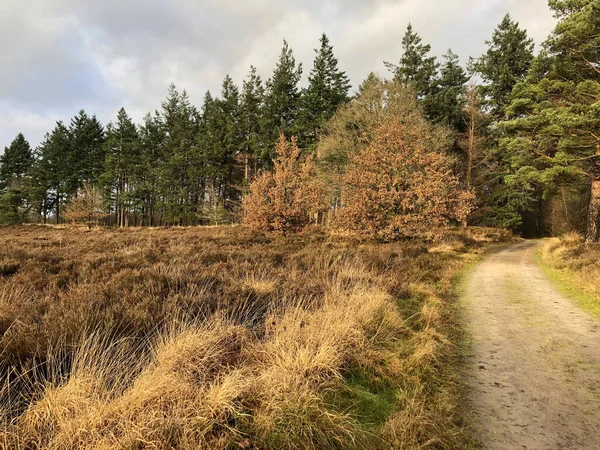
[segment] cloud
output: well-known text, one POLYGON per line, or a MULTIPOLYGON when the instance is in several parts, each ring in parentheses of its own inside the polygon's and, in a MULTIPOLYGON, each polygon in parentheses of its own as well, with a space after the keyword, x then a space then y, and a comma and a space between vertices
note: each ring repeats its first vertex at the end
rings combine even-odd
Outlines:
POLYGON ((545 0, 455 0, 444 2, 433 0, 176 0, 29 0, 1 0, 0 5, 0 65, 2 69, 0 82, 0 148, 9 143, 18 132, 23 132, 35 146, 58 119, 67 121, 82 107, 105 123, 114 118, 118 109, 124 105, 137 121, 147 112, 159 108, 170 82, 187 90, 193 103, 200 105, 205 90, 218 92, 223 78, 228 72, 239 85, 253 64, 265 80, 269 77, 276 62, 284 37, 289 41, 298 62, 304 63, 305 83, 321 33, 326 31, 334 45, 341 67, 348 72, 355 87, 371 71, 385 72, 383 61, 397 61, 400 55, 400 43, 407 24, 411 22, 436 55, 442 55, 450 47, 465 60, 470 56, 477 56, 485 50, 485 41, 506 12, 511 12, 540 44, 555 24, 545 0))
POLYGON ((45 115, 17 109, 9 106, 4 102, 0 100, 0 123, 2 123, 2 127, 0 130, 0 136, 5 138, 0 145, 0 152, 3 152, 5 146, 8 146, 20 131, 26 136, 38 136, 43 137, 45 133, 53 128, 55 124, 55 119, 52 114, 45 115), (10 134, 6 133, 5 130, 10 130, 10 134))

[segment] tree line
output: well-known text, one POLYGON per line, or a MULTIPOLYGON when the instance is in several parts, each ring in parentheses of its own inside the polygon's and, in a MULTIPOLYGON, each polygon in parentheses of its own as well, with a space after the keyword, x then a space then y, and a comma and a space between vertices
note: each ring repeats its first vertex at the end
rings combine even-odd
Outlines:
POLYGON ((575 230, 585 231, 590 241, 599 239, 600 191, 600 5, 594 0, 549 0, 558 23, 537 54, 528 32, 507 14, 493 32, 485 53, 463 65, 450 49, 440 61, 410 24, 402 41, 402 54, 397 63, 386 62, 394 88, 371 73, 351 97, 348 76, 340 69, 327 36, 323 35, 305 89, 299 87, 303 71, 286 42, 271 78, 264 84, 253 67, 240 90, 227 75, 219 98, 207 93, 200 110, 191 105, 187 95, 171 86, 160 111, 147 115, 141 125, 135 125, 123 109, 115 122, 103 127, 94 116, 81 112, 67 125, 59 122, 34 151, 20 134, 0 159, 0 219, 6 223, 26 220, 63 221, 62 212, 91 185, 103 195, 96 209, 104 211, 106 223, 120 226, 218 224, 237 220, 243 199, 259 174, 271 170, 282 154, 314 155, 314 176, 327 186, 328 195, 315 220, 327 221, 327 215, 350 202, 343 179, 357 164, 356 156, 367 147, 380 156, 401 151, 375 139, 379 132, 392 138, 398 130, 411 134, 401 123, 379 123, 371 112, 385 107, 387 95, 410 96, 416 101, 402 100, 400 119, 410 116, 412 107, 443 137, 429 147, 445 157, 462 191, 472 193, 475 207, 462 222, 477 225, 509 227, 532 236, 575 230), (279 140, 281 134, 295 139, 290 151, 279 140))
POLYGON ((119 226, 220 224, 235 220, 243 193, 256 173, 272 166, 275 146, 281 132, 298 136, 307 152, 314 147, 320 130, 341 103, 347 102, 350 85, 346 74, 340 70, 328 38, 323 34, 305 90, 299 87, 303 66, 296 63, 293 53, 285 41, 273 76, 264 83, 253 66, 240 89, 229 76, 225 76, 219 98, 207 91, 200 109, 192 105, 186 92, 180 92, 172 84, 160 110, 146 116, 140 125, 135 125, 124 108, 118 112, 116 120, 103 127, 96 117, 81 111, 67 124, 59 122, 34 151, 21 133, 6 150, 0 159, 0 218, 5 224, 32 220, 62 222, 70 204, 93 187, 101 192, 107 215, 105 221, 119 226))

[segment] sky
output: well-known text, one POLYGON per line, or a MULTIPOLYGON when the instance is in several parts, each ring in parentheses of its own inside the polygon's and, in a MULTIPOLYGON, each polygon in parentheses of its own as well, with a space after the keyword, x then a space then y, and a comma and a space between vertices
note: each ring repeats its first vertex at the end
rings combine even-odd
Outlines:
POLYGON ((527 31, 539 47, 556 23, 545 0, 204 0, 9 0, 0 0, 0 150, 9 144, 20 131, 35 147, 59 119, 67 122, 81 109, 94 114, 104 123, 114 119, 119 108, 123 106, 138 123, 147 112, 159 109, 171 82, 181 90, 186 89, 193 103, 199 107, 207 89, 216 95, 227 73, 240 85, 253 64, 265 81, 272 74, 285 37, 292 48, 297 61, 303 63, 305 84, 322 32, 329 36, 341 68, 346 71, 355 87, 372 71, 387 76, 383 61, 398 62, 401 52, 401 40, 409 22, 432 48, 432 53, 441 57, 450 47, 465 63, 469 56, 478 56, 485 52, 485 42, 508 11, 527 31))

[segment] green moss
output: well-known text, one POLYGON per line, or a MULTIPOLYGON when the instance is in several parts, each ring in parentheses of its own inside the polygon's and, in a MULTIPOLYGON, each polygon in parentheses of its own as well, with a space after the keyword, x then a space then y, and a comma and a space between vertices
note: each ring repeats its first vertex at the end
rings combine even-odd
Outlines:
POLYGON ((342 411, 355 418, 360 425, 368 432, 376 434, 385 423, 389 416, 394 412, 396 405, 396 397, 397 387, 388 381, 382 379, 374 374, 368 373, 359 369, 355 369, 346 376, 346 389, 332 392, 328 396, 327 400, 336 411, 342 411))
POLYGON ((397 304, 403 318, 405 318, 405 325, 415 332, 421 328, 421 324, 419 321, 419 315, 425 301, 426 297, 425 295, 414 295, 408 298, 403 298, 397 299, 397 304))

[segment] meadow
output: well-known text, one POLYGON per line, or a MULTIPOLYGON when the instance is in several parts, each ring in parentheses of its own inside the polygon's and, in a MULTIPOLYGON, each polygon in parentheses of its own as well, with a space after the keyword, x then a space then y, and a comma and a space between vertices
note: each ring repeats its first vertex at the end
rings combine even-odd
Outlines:
POLYGON ((0 449, 189 449, 248 448, 461 448, 467 445, 460 408, 461 387, 458 375, 460 330, 454 299, 456 278, 462 269, 479 257, 490 244, 512 239, 506 231, 479 228, 450 230, 437 242, 413 239, 384 244, 314 230, 286 237, 258 232, 243 226, 106 230, 31 226, 0 228, 0 370, 4 381, 1 398, 0 449))

